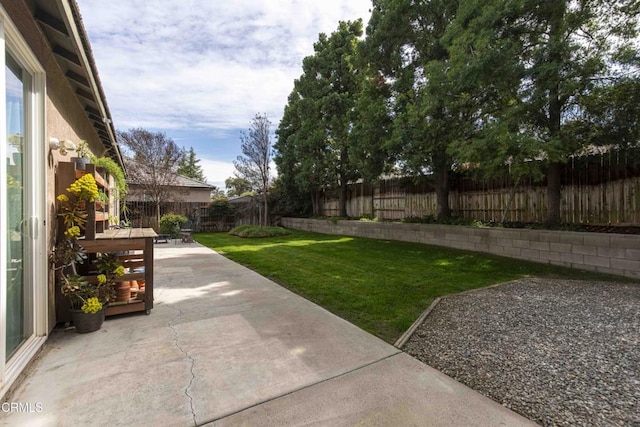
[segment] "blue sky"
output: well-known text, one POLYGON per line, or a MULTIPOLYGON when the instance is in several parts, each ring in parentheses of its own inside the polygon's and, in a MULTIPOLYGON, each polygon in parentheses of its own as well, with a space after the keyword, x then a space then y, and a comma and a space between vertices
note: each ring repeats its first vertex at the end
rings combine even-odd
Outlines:
POLYGON ((224 188, 224 180, 233 174, 233 162, 240 153, 240 132, 248 129, 251 118, 257 113, 267 113, 275 131, 280 120, 295 78, 300 77, 302 59, 313 53, 313 45, 320 32, 330 33, 336 29, 339 21, 362 18, 365 26, 369 18, 370 0, 145 0, 77 0, 89 38, 109 107, 117 129, 124 130, 135 127, 164 132, 181 146, 194 148, 209 182, 224 188))

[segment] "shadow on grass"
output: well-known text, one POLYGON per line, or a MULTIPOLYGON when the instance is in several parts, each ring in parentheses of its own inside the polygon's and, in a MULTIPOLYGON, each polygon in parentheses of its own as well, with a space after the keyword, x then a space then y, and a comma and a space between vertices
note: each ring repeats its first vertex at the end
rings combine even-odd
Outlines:
POLYGON ((223 234, 196 234, 196 240, 235 261, 246 266, 389 342, 395 341, 436 297, 534 276, 573 279, 585 279, 620 280, 620 278, 491 255, 415 243, 318 234, 309 232, 295 231, 292 235, 265 239, 245 239, 223 234))

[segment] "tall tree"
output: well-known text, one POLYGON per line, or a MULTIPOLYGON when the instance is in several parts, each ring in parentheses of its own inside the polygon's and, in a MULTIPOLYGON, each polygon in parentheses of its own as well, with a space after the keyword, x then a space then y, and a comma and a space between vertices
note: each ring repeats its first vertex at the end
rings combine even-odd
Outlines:
POLYGON ((126 131, 117 131, 119 142, 128 148, 133 154, 133 159, 136 163, 135 167, 127 167, 129 178, 136 183, 154 204, 158 225, 160 220, 160 207, 162 202, 170 201, 174 196, 178 165, 182 157, 182 151, 171 138, 167 137, 165 133, 148 131, 142 128, 133 128, 126 131))
POLYGON ((272 150, 270 136, 270 131, 271 123, 265 114, 256 114, 251 121, 248 133, 242 133, 241 138, 241 148, 243 155, 238 157, 234 164, 238 176, 250 183, 253 189, 262 196, 263 202, 263 220, 261 217, 261 225, 268 226, 268 195, 270 180, 270 166, 272 150))
MULTIPOLYGON (((313 215, 319 216, 320 196, 323 189, 330 188, 335 181, 331 166, 323 130, 315 126, 321 119, 321 112, 314 107, 314 99, 311 95, 311 86, 307 86, 305 90, 307 95, 303 98, 296 88, 289 96, 289 102, 285 107, 284 114, 276 133, 278 139, 274 147, 276 151, 274 159, 278 168, 278 175, 288 194, 294 194, 299 191, 310 195, 313 215)), ((300 81, 308 78, 304 75, 293 84, 297 88, 306 85, 300 81)))
POLYGON ((206 182, 206 178, 203 171, 201 166, 198 163, 201 161, 196 156, 194 148, 190 147, 188 151, 184 149, 182 158, 178 166, 178 174, 194 179, 201 182, 206 182))
POLYGON ((538 165, 547 182, 547 223, 559 223, 561 218, 561 165, 572 155, 580 152, 591 140, 575 129, 596 129, 598 124, 592 120, 598 114, 589 114, 589 104, 593 105, 594 95, 627 77, 630 71, 629 52, 634 51, 638 8, 637 1, 574 0, 525 0, 513 2, 474 0, 464 0, 455 24, 451 28, 451 49, 460 76, 474 74, 477 85, 470 98, 478 101, 482 95, 492 91, 492 102, 484 103, 476 102, 479 130, 478 137, 459 144, 467 158, 486 165, 509 162, 516 166, 526 161, 538 165))
POLYGON ((349 144, 350 148, 351 162, 357 171, 359 177, 368 182, 372 182, 380 178, 383 173, 391 170, 395 163, 392 153, 392 134, 393 128, 392 111, 388 105, 387 100, 391 95, 390 87, 376 69, 370 68, 360 52, 359 57, 361 62, 360 69, 361 76, 360 81, 361 86, 356 96, 353 126, 349 144))
POLYGON ((449 58, 448 51, 443 47, 442 39, 449 24, 455 16, 458 2, 454 0, 432 0, 420 2, 413 2, 406 0, 374 0, 363 51, 371 64, 389 85, 391 90, 386 99, 391 106, 394 125, 392 142, 399 164, 407 173, 428 176, 437 195, 437 215, 444 218, 450 215, 449 198, 449 177, 453 162, 448 150, 451 143, 459 138, 469 122, 457 112, 447 108, 448 96, 445 75, 449 58))
MULTIPOLYGON (((303 59, 303 75, 296 80, 277 133, 278 137, 276 161, 280 171, 285 177, 293 173, 293 179, 297 185, 317 195, 322 188, 339 188, 339 216, 346 216, 347 183, 357 177, 350 153, 350 138, 353 128, 356 95, 360 89, 359 77, 356 66, 357 49, 362 33, 362 21, 358 20, 353 22, 340 22, 337 30, 329 36, 323 33, 319 34, 319 39, 314 45, 314 54, 303 59)), ((317 198, 314 198, 314 206, 317 206, 317 198)))

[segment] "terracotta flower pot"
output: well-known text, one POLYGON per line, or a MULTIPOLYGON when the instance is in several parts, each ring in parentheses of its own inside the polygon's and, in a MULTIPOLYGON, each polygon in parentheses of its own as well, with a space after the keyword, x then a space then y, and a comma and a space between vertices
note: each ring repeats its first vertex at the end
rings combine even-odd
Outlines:
POLYGON ((124 281, 122 282, 117 282, 116 287, 116 302, 126 302, 130 300, 131 298, 130 282, 128 281, 124 281))
POLYGON ((103 323, 105 318, 105 314, 104 309, 99 311, 96 313, 85 313, 81 310, 72 309, 71 314, 72 320, 75 327, 76 332, 81 333, 87 333, 96 331, 100 329, 103 323))
POLYGON ((132 280, 130 283, 130 297, 131 299, 135 299, 139 290, 139 286, 137 282, 138 281, 132 280))

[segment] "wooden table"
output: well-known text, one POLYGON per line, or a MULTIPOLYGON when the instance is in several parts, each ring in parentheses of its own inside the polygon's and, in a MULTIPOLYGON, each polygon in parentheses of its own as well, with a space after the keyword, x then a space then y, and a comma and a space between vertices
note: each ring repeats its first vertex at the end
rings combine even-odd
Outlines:
POLYGON ((145 280, 145 300, 133 300, 127 303, 110 304, 105 310, 105 316, 141 311, 145 311, 148 315, 153 307, 153 275, 154 239, 158 236, 152 228, 132 228, 130 229, 115 229, 96 234, 95 239, 91 240, 79 240, 80 245, 89 253, 126 253, 118 256, 125 268, 131 269, 144 267, 144 273, 128 273, 121 277, 121 281, 145 280))

